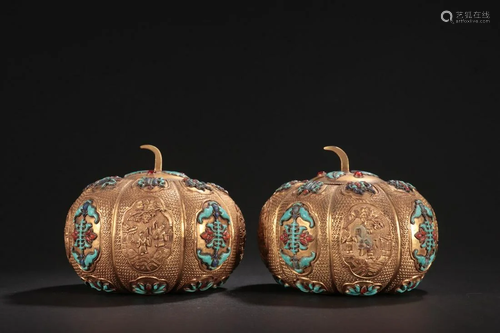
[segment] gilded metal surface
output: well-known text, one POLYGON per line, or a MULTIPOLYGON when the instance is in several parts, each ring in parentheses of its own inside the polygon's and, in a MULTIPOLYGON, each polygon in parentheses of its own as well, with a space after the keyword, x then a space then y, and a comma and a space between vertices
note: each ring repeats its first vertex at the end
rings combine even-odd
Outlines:
POLYGON ((217 201, 212 200, 203 203, 201 209, 197 215, 197 220, 198 224, 196 237, 197 241, 196 246, 196 252, 202 269, 212 271, 220 268, 223 263, 227 260, 231 254, 231 235, 234 233, 231 227, 231 218, 217 201))
POLYGON ((136 279, 129 282, 130 288, 133 292, 138 294, 145 295, 157 295, 166 293, 168 289, 168 283, 165 279, 160 279, 154 276, 141 276, 136 279))
POLYGON ((128 262, 134 269, 146 273, 152 272, 159 268, 171 254, 171 250, 173 235, 172 220, 160 198, 150 197, 145 197, 133 203, 131 208, 127 210, 124 216, 124 221, 122 225, 123 230, 121 230, 123 245, 122 251, 128 262))
POLYGON ((374 295, 378 293, 381 287, 381 283, 374 283, 371 281, 364 280, 360 281, 356 281, 352 283, 345 283, 342 289, 345 294, 353 296, 370 296, 374 295))
POLYGON ((413 290, 414 289, 419 285, 422 280, 424 276, 424 274, 420 275, 418 275, 408 279, 405 279, 402 283, 400 287, 396 289, 396 292, 401 293, 413 290))
MULTIPOLYGON (((186 286, 202 282, 202 289, 209 289, 205 280, 208 272, 213 280, 210 288, 218 287, 224 282, 242 259, 246 234, 243 215, 224 189, 209 182, 206 188, 198 189, 200 181, 190 182, 184 173, 159 170, 130 172, 124 177, 107 177, 88 186, 70 208, 67 216, 64 235, 67 258, 79 276, 93 289, 106 292, 131 292, 143 295, 157 295, 178 291, 186 291, 186 286), (215 270, 199 262, 198 250, 206 254, 213 254, 215 242, 211 248, 201 236, 210 223, 215 223, 215 217, 198 220, 199 215, 208 202, 215 202, 226 214, 219 218, 220 225, 213 229, 218 238, 224 241, 226 248, 219 244, 219 254, 228 253, 221 263, 220 256, 215 270)), ((155 168, 161 168, 161 154, 155 153, 156 160, 155 168)))
POLYGON ((81 277, 85 284, 98 291, 108 292, 116 292, 116 289, 110 281, 96 277, 92 275, 88 275, 88 276, 81 277))
POLYGON ((296 202, 288 208, 280 219, 280 228, 279 232, 280 236, 280 255, 290 269, 299 274, 307 274, 311 269, 312 262, 318 257, 317 244, 317 229, 313 218, 310 214, 307 207, 300 202, 296 202))
POLYGON ((324 147, 339 154, 342 165, 341 171, 321 172, 310 180, 288 182, 280 186, 262 208, 259 221, 258 236, 261 258, 278 283, 307 292, 340 293, 358 296, 370 296, 381 292, 398 293, 415 289, 434 260, 437 252, 438 232, 436 216, 428 202, 422 197, 414 186, 403 181, 391 180, 386 182, 371 172, 348 170, 348 158, 339 147, 324 147), (297 213, 287 215, 288 211, 297 204, 305 208, 314 223, 314 227, 297 213), (299 261, 303 258, 311 257, 314 251, 315 258, 308 263, 299 261), (295 254, 289 249, 296 249, 295 254))
POLYGON ((207 290, 211 288, 216 288, 220 287, 226 282, 229 277, 224 277, 220 278, 211 276, 202 276, 201 278, 195 279, 194 279, 184 286, 183 289, 186 292, 190 292, 203 291, 207 290))
POLYGON ((375 206, 367 204, 359 204, 351 207, 351 208, 344 217, 344 222, 342 227, 340 251, 344 261, 349 267, 354 275, 361 277, 372 277, 377 275, 390 259, 393 240, 394 235, 391 234, 390 224, 390 220, 375 206))

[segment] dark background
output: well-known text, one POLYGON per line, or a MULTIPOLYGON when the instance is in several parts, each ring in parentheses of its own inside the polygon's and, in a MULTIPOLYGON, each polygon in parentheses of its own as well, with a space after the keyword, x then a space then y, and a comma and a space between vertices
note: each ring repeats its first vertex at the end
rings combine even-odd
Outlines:
POLYGON ((499 12, 491 5, 472 1, 464 4, 436 2, 414 5, 350 4, 319 2, 296 5, 270 2, 266 5, 187 3, 183 5, 151 5, 27 4, 5 5, 1 12, 2 84, 1 92, 4 198, 1 203, 3 229, 0 274, 1 331, 110 330, 233 331, 280 330, 297 331, 342 329, 363 330, 481 329, 487 331, 497 328, 500 298, 497 231, 498 183, 493 159, 498 149, 498 122, 493 118, 499 107, 499 12), (440 227, 440 249, 435 263, 419 289, 398 297, 381 295, 367 299, 307 295, 278 288, 258 256, 256 230, 261 207, 277 187, 288 180, 313 178, 319 170, 331 171, 340 169, 337 155, 322 150, 325 145, 338 145, 348 153, 352 168, 374 172, 384 179, 400 179, 413 183, 435 209, 440 227), (158 298, 100 295, 82 285, 64 257, 63 230, 67 211, 86 185, 98 179, 154 167, 153 153, 138 148, 143 144, 154 144, 163 152, 163 169, 181 171, 193 178, 216 183, 227 189, 245 216, 248 235, 245 258, 222 291, 197 295, 168 295, 158 298), (449 24, 440 20, 441 11, 490 11, 491 24, 449 24))

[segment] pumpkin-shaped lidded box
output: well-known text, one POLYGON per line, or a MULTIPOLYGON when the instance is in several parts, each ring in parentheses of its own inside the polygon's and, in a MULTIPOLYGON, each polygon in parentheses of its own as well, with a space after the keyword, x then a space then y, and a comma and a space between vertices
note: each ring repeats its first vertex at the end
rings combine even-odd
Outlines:
POLYGON ((162 158, 158 149, 150 145, 140 146, 155 153, 155 170, 133 172, 121 177, 106 177, 87 186, 68 212, 65 229, 65 243, 68 260, 85 283, 96 290, 108 292, 130 292, 147 295, 155 295, 178 291, 190 292, 215 288, 223 284, 242 259, 246 234, 243 215, 226 190, 216 184, 203 182, 189 177, 182 173, 162 170, 162 158))
POLYGON ((261 257, 277 282, 287 287, 292 286, 305 292, 322 293, 338 293, 360 296, 370 296, 381 292, 400 293, 416 288, 433 262, 437 253, 438 229, 435 213, 429 204, 410 183, 397 180, 384 181, 373 173, 362 171, 350 171, 347 156, 343 150, 333 145, 324 149, 336 152, 341 160, 341 171, 321 172, 313 179, 304 181, 290 181, 280 186, 262 208, 258 232, 261 257))

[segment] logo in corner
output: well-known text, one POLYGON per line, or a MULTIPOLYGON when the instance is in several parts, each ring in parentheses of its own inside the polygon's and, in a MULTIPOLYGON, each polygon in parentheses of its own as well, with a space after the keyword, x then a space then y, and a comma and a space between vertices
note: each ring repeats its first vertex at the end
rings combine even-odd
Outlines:
POLYGON ((453 24, 453 15, 450 11, 446 10, 441 13, 441 20, 444 22, 449 22, 453 24))

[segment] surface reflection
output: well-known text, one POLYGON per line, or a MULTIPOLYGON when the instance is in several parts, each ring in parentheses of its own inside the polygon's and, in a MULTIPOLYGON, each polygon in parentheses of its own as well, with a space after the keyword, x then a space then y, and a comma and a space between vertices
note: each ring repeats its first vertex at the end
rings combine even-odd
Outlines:
POLYGON ((381 294, 373 296, 362 297, 358 297, 335 294, 326 295, 320 294, 305 294, 298 290, 290 288, 285 288, 277 284, 255 284, 232 289, 226 294, 243 302, 263 306, 319 308, 359 308, 376 306, 397 305, 421 301, 427 293, 423 290, 417 289, 401 294, 381 294))
POLYGON ((192 301, 218 293, 223 292, 226 288, 219 288, 203 292, 189 293, 178 293, 150 296, 140 296, 132 294, 105 294, 95 291, 84 285, 76 284, 78 285, 67 285, 42 288, 18 292, 5 296, 7 302, 14 305, 35 306, 80 307, 89 307, 93 308, 108 307, 114 307, 136 305, 145 305, 184 302, 192 301))

